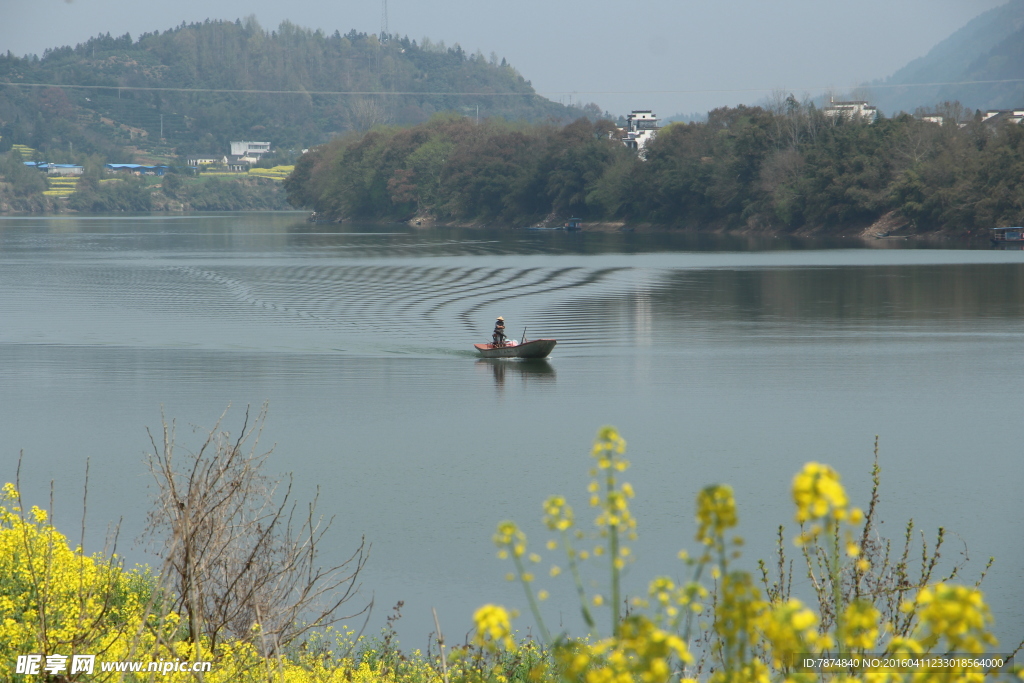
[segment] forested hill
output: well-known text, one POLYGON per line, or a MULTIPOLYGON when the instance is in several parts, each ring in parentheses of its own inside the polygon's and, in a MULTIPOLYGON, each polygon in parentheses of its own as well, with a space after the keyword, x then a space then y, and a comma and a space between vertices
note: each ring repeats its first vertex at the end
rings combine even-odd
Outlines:
POLYGON ((234 22, 208 20, 138 37, 101 35, 75 47, 49 49, 40 57, 0 56, 0 83, 56 84, 49 88, 0 85, 0 153, 20 142, 36 149, 108 154, 123 145, 172 150, 178 154, 223 154, 230 139, 268 140, 277 148, 307 147, 324 142, 338 132, 367 129, 378 123, 413 124, 427 120, 434 112, 454 110, 474 117, 565 121, 601 113, 597 107, 569 108, 538 96, 528 81, 497 55, 467 54, 462 48, 392 36, 382 42, 376 35, 355 32, 327 34, 284 23, 275 31, 265 31, 253 18, 234 22), (304 94, 240 93, 236 91, 298 91, 304 94), (355 95, 317 95, 316 91, 368 93, 355 95), (83 85, 105 87, 84 90, 83 85))
POLYGON ((323 220, 404 220, 414 217, 452 222, 527 225, 536 221, 559 222, 573 215, 589 221, 621 221, 705 230, 722 229, 775 233, 814 232, 848 235, 864 232, 986 234, 990 227, 1020 225, 1024 215, 1024 126, 971 119, 961 126, 936 124, 907 115, 874 121, 833 118, 814 106, 801 104, 792 98, 779 111, 744 106, 712 110, 706 122, 668 125, 645 148, 644 159, 621 143, 611 122, 579 120, 566 126, 510 124, 494 119, 477 124, 463 116, 439 116, 414 128, 378 128, 362 136, 343 136, 302 156, 284 185, 292 205, 314 209, 323 220))
POLYGON ((887 113, 902 111, 913 112, 919 106, 928 107, 939 103, 957 101, 972 109, 1006 109, 1024 106, 1024 0, 1011 0, 1005 4, 983 13, 934 47, 928 54, 911 62, 884 81, 876 83, 888 86, 871 90, 873 102, 887 113), (921 83, 942 83, 947 85, 909 86, 921 83))

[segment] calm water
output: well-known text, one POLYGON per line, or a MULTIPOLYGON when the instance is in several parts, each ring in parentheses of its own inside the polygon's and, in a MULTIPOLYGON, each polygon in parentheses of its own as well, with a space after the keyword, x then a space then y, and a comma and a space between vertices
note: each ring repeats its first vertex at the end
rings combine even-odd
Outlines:
MULTIPOLYGON (((639 587, 657 573, 680 574, 676 551, 694 547, 693 499, 709 483, 727 481, 737 490, 748 566, 769 555, 776 525, 791 523, 788 483, 804 461, 819 460, 836 465, 855 499, 866 504, 874 435, 881 437, 883 531, 898 540, 909 517, 932 537, 940 524, 950 530, 946 564, 970 556, 964 575, 972 582, 992 554, 998 559, 985 583, 1004 646, 1024 635, 1024 510, 1021 436, 1024 419, 1024 253, 972 249, 855 249, 853 245, 711 239, 663 235, 472 231, 309 225, 296 213, 225 216, 0 220, 0 478, 12 479, 19 450, 23 450, 22 486, 31 501, 46 505, 53 479, 57 523, 77 538, 85 460, 91 460, 87 547, 101 549, 106 527, 122 518, 119 548, 131 561, 152 561, 138 542, 150 494, 143 457, 162 410, 178 421, 181 446, 199 446, 189 424, 209 428, 229 403, 227 427, 237 431, 245 404, 270 404, 264 443, 277 443, 271 469, 293 472, 302 497, 320 486, 323 511, 336 517, 328 560, 342 557, 364 533, 373 545, 361 599, 375 598, 374 632, 395 602, 405 600, 399 634, 407 647, 425 647, 435 605, 449 640, 460 640, 475 608, 487 601, 523 606, 490 542, 496 521, 518 519, 541 551, 540 502, 551 493, 566 493, 584 519, 589 445, 601 424, 615 424, 628 440, 640 535, 628 580, 639 587), (495 316, 504 315, 512 335, 556 337, 560 343, 546 364, 476 360, 470 344, 487 339, 495 316)), ((575 624, 571 600, 549 602, 552 621, 575 624)), ((540 585, 567 596, 569 585, 545 579, 540 585)))

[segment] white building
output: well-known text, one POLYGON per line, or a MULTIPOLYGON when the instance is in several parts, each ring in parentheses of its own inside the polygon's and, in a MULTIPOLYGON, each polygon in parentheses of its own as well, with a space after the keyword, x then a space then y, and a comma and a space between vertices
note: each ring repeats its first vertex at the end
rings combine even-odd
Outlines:
POLYGON ((258 159, 262 156, 270 153, 271 143, 267 142, 239 141, 230 141, 230 155, 236 157, 246 157, 258 159))
POLYGON ((627 125, 622 138, 624 144, 641 154, 645 145, 655 138, 659 129, 657 117, 649 110, 634 110, 627 117, 627 125))
POLYGON ((833 118, 837 118, 844 117, 853 120, 859 119, 867 121, 869 123, 873 123, 877 116, 877 108, 871 105, 866 101, 837 101, 831 100, 829 106, 823 109, 824 114, 833 118))
POLYGON ((1021 124, 1024 120, 1024 109, 1014 109, 1012 110, 990 110, 985 113, 982 118, 982 122, 992 124, 1003 121, 1014 124, 1021 124))

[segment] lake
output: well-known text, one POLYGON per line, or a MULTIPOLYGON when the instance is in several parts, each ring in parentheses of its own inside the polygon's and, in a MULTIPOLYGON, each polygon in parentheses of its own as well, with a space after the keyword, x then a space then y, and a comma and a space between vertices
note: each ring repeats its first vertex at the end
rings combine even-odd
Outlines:
MULTIPOLYGON (((683 577, 678 549, 695 550, 694 497, 707 484, 726 481, 736 489, 747 568, 770 556, 779 523, 792 530, 791 478, 807 460, 826 462, 839 469, 854 502, 867 505, 875 434, 880 436, 882 533, 898 542, 910 517, 932 543, 938 526, 948 529, 944 566, 968 558, 962 580, 973 583, 990 555, 997 559, 984 584, 1003 647, 1012 649, 1024 634, 1024 581, 1022 432, 1024 371, 1024 252, 880 241, 875 249, 856 243, 658 234, 313 225, 296 212, 189 216, 2 218, 0 222, 0 477, 13 481, 19 450, 24 452, 20 481, 28 502, 48 506, 52 479, 56 524, 77 540, 86 460, 90 463, 86 549, 101 550, 108 527, 120 523, 118 550, 131 562, 155 562, 138 540, 150 502, 146 427, 159 430, 162 412, 177 421, 179 448, 195 447, 230 403, 224 426, 237 432, 246 406, 270 405, 262 444, 276 444, 269 466, 273 474, 294 473, 296 493, 305 500, 320 486, 321 511, 335 518, 324 561, 346 557, 363 534, 372 545, 359 599, 376 601, 368 631, 377 633, 394 603, 405 601, 398 629, 404 648, 425 648, 435 606, 449 642, 462 641, 474 609, 489 601, 520 608, 522 632, 532 624, 517 586, 503 580, 510 566, 496 559, 491 537, 499 520, 516 519, 543 553, 540 503, 550 494, 565 493, 585 524, 588 454, 598 427, 612 423, 628 441, 639 535, 626 581, 638 588, 659 573, 683 577), (559 343, 546 363, 477 360, 471 344, 487 340, 497 315, 505 316, 510 337, 554 337, 559 343)), ((537 580, 555 596, 545 605, 553 624, 579 625, 566 578, 550 579, 537 580)))

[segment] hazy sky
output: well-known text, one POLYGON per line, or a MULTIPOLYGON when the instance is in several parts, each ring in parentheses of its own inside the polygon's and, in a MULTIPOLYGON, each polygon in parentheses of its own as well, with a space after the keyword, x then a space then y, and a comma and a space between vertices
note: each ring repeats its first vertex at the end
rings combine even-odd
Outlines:
MULTIPOLYGON (((506 58, 542 94, 558 101, 593 101, 615 114, 652 107, 660 116, 701 111, 726 104, 753 103, 775 88, 818 95, 814 88, 847 89, 856 83, 888 76, 985 10, 1003 4, 1003 0, 719 0, 712 2, 656 0, 611 3, 606 0, 523 0, 496 2, 489 0, 388 0, 390 32, 419 40, 425 37, 506 58)), ((0 52, 41 54, 48 47, 73 45, 101 32, 137 35, 207 18, 237 19, 254 13, 265 29, 276 28, 282 20, 325 30, 380 32, 383 0, 167 0, 0 0, 0 52)))

